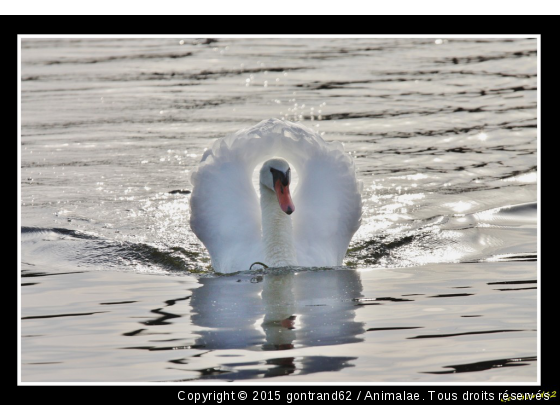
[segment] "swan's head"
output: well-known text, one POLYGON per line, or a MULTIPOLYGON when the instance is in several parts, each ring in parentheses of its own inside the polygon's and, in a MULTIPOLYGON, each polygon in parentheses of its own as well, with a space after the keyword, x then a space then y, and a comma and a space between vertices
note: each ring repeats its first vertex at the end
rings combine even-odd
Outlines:
POLYGON ((279 158, 273 158, 264 163, 260 171, 260 184, 275 192, 280 206, 282 210, 289 215, 295 211, 295 207, 292 201, 289 188, 291 179, 291 172, 289 164, 286 160, 279 158))

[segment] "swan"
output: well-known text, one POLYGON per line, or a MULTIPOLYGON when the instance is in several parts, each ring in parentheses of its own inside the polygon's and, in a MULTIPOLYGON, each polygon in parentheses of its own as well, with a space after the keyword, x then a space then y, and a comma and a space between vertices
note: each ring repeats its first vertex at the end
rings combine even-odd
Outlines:
POLYGON ((362 210, 361 194, 362 184, 356 178, 354 163, 338 142, 326 143, 319 134, 301 124, 273 119, 265 120, 250 128, 240 130, 214 142, 212 146, 204 152, 199 166, 191 175, 192 192, 190 196, 190 227, 208 250, 214 270, 223 273, 249 270, 253 263, 262 262, 271 267, 293 266, 308 267, 340 266, 352 237, 360 225, 362 210), (253 172, 259 165, 259 199, 252 180, 253 172), (294 171, 299 181, 292 192, 292 175, 294 171))

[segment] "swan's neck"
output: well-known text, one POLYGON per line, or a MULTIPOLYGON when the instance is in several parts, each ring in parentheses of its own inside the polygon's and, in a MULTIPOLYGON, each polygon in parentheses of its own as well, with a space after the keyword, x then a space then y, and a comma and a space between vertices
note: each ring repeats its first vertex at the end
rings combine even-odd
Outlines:
POLYGON ((269 266, 276 267, 297 265, 295 249, 293 239, 291 217, 282 211, 280 207, 275 193, 261 184, 260 189, 261 196, 262 228, 263 240, 265 256, 265 263, 269 266))

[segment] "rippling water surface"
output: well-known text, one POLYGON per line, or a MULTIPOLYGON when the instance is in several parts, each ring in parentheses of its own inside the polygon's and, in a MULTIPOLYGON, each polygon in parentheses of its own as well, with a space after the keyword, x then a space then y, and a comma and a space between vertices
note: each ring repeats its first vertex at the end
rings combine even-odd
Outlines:
POLYGON ((21 376, 23 381, 270 381, 531 382, 537 380, 537 43, 536 39, 343 39, 232 39, 156 38, 26 39, 21 42, 21 376), (224 276, 212 272, 208 254, 189 228, 189 177, 212 140, 272 117, 299 122, 320 132, 326 141, 341 141, 356 163, 358 177, 363 183, 364 219, 351 244, 343 267, 324 270, 272 270, 224 276))

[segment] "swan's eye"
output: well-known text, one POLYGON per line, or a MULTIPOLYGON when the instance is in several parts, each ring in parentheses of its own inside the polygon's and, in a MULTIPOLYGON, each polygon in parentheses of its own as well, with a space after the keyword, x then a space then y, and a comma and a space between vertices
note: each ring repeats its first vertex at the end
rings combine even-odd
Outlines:
POLYGON ((289 184, 291 181, 291 168, 287 168, 289 169, 286 172, 286 177, 289 184))
POLYGON ((273 178, 273 184, 275 184, 278 179, 282 184, 284 186, 288 185, 290 181, 290 169, 288 169, 285 174, 279 170, 272 168, 270 170, 272 174, 273 178))

